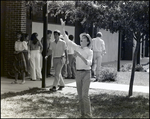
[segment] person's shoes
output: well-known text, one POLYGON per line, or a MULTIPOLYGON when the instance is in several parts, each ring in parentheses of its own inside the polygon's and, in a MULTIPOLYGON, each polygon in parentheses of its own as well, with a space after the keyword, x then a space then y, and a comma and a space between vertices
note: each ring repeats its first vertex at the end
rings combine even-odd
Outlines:
POLYGON ((43 78, 38 78, 36 79, 41 81, 42 79, 43 78))
POLYGON ((65 76, 61 76, 65 79, 67 77, 65 76))
POLYGON ((52 74, 48 74, 47 77, 54 77, 54 75, 52 74))
POLYGON ((19 84, 24 84, 26 82, 24 81, 23 81, 19 84))
POLYGON ((55 92, 57 91, 55 86, 53 86, 50 90, 50 91, 55 92))
POLYGON ((65 79, 71 79, 71 77, 65 77, 65 79))
POLYGON ((36 81, 36 79, 31 79, 31 81, 36 81))
POLYGON ((13 82, 10 83, 12 84, 17 84, 18 82, 17 81, 13 81, 13 82))
POLYGON ((94 75, 92 75, 92 78, 96 78, 96 76, 94 75))
POLYGON ((92 82, 97 82, 99 80, 97 79, 96 79, 92 82))
POLYGON ((65 86, 59 86, 58 90, 62 90, 65 86))
POLYGON ((75 79, 75 77, 71 77, 71 79, 75 79))

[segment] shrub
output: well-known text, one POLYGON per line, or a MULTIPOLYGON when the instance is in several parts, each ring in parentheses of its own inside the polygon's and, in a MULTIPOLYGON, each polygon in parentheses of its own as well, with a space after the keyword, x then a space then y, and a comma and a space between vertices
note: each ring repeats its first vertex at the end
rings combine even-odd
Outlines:
MULTIPOLYGON (((125 72, 131 71, 132 69, 132 64, 130 63, 129 63, 122 65, 122 67, 120 69, 120 71, 125 72)), ((135 66, 135 71, 144 71, 144 69, 142 65, 138 64, 135 66)))
POLYGON ((135 71, 139 71, 140 73, 140 71, 144 71, 144 69, 142 65, 138 64, 135 66, 135 71))
POLYGON ((98 78, 98 81, 103 81, 101 82, 109 81, 107 82, 114 81, 117 79, 117 72, 114 68, 108 67, 103 67, 98 78))
POLYGON ((122 66, 120 69, 120 71, 124 72, 128 72, 131 71, 132 67, 132 63, 128 63, 123 65, 122 66))

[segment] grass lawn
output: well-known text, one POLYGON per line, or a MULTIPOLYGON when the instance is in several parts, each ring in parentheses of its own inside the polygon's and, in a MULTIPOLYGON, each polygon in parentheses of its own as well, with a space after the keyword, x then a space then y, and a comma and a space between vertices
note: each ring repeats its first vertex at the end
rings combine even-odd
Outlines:
MULTIPOLYGON (((149 73, 147 72, 135 72, 134 83, 134 85, 147 86, 149 86, 149 73)), ((125 84, 129 85, 131 76, 131 72, 117 72, 117 81, 116 81, 112 83, 125 84)))
MULTIPOLYGON (((80 118, 80 115, 78 105, 78 100, 77 95, 76 88, 70 87, 65 87, 62 91, 58 91, 54 93, 50 93, 47 89, 33 88, 25 91, 14 93, 11 92, 7 93, 1 95, 1 118, 80 118)), ((91 101, 92 113, 94 118, 149 118, 149 94, 143 93, 138 93, 134 92, 132 97, 127 97, 128 93, 128 92, 117 91, 107 90, 94 89, 90 89, 90 97, 91 101)), ((134 81, 134 85, 138 85, 149 86, 149 73, 143 72, 136 72, 134 81)), ((118 72, 117 77, 117 81, 110 83, 116 83, 129 84, 131 72, 118 72)))

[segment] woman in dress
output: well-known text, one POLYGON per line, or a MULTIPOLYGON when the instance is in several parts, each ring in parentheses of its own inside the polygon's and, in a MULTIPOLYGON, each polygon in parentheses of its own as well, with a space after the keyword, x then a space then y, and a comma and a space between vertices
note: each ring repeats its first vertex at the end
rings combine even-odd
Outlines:
POLYGON ((15 74, 15 81, 12 82, 12 84, 14 84, 18 83, 18 77, 20 73, 22 77, 22 81, 21 84, 24 84, 25 82, 25 74, 27 71, 27 69, 25 57, 23 52, 27 52, 28 47, 27 46, 27 42, 25 40, 24 34, 23 36, 21 32, 17 32, 17 40, 15 42, 15 48, 14 46, 15 50, 14 54, 15 56, 13 66, 14 66, 15 74))

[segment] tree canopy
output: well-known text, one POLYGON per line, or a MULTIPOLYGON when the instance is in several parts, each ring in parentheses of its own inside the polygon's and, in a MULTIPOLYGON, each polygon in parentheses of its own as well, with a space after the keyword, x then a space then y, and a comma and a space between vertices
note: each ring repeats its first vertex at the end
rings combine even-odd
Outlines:
MULTIPOLYGON (((129 35, 136 31, 136 32, 140 32, 145 34, 149 34, 149 1, 94 1, 96 2, 90 1, 48 1, 48 11, 50 15, 55 17, 56 16, 62 13, 65 17, 65 19, 69 18, 69 22, 74 23, 75 21, 79 21, 83 26, 84 28, 88 28, 92 26, 93 24, 97 26, 106 30, 108 30, 112 33, 122 29, 123 30, 129 35)), ((38 11, 42 9, 41 5, 45 4, 45 2, 37 1, 28 1, 27 4, 29 6, 33 6, 33 13, 37 13, 38 11)))

